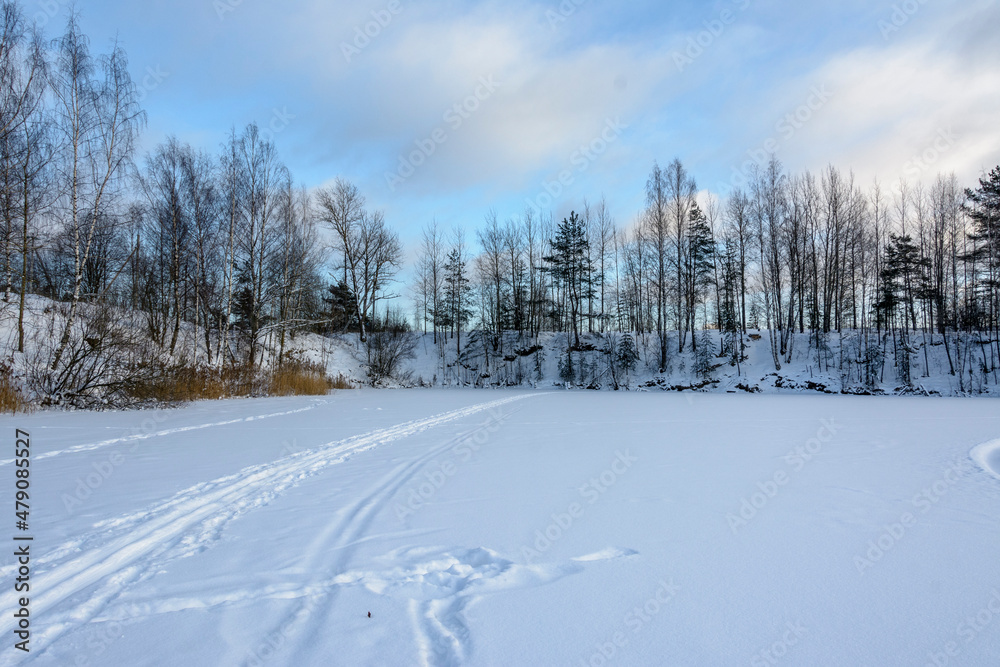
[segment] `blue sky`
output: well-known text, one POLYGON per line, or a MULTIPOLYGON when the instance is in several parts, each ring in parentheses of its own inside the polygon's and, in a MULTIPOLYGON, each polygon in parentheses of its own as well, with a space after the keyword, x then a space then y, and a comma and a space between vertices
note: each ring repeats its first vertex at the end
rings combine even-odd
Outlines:
MULTIPOLYGON (((643 186, 654 159, 664 163, 679 156, 704 189, 724 196, 748 161, 773 149, 790 170, 853 169, 859 182, 931 181, 939 171, 956 173, 964 186, 1000 161, 1000 2, 939 0, 802 2, 754 0, 613 3, 594 0, 482 2, 386 0, 354 2, 222 0, 78 1, 75 5, 96 52, 117 35, 128 51, 133 77, 147 83, 144 104, 150 118, 143 149, 148 150, 170 133, 203 148, 216 149, 230 128, 254 121, 273 128, 277 148, 299 182, 315 188, 342 176, 354 181, 409 242, 429 220, 474 229, 491 207, 504 219, 537 204, 560 216, 604 195, 620 224, 632 220, 643 203, 643 186)), ((27 1, 25 11, 46 21, 51 37, 62 27, 67 7, 50 0, 27 1)))

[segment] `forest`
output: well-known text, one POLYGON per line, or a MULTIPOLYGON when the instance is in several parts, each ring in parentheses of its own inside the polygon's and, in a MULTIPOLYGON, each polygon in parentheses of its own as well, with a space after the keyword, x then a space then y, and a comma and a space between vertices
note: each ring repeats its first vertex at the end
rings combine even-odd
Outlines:
POLYGON ((372 383, 396 375, 423 332, 440 348, 442 384, 488 378, 507 384, 525 380, 497 372, 512 355, 530 356, 544 333, 563 334, 567 381, 574 377, 574 353, 595 353, 608 366, 665 371, 673 354, 691 351, 706 368, 712 358, 740 365, 750 331, 766 338, 775 371, 790 361, 796 346, 807 344, 819 370, 836 369, 847 382, 873 386, 889 369, 902 384, 913 382, 913 358, 940 346, 951 373, 969 392, 997 382, 1000 350, 1000 166, 968 185, 948 174, 930 182, 861 183, 837 166, 791 174, 775 156, 755 167, 747 185, 722 194, 699 189, 695 176, 679 159, 650 166, 642 212, 618 214, 598 192, 563 218, 528 208, 510 215, 485 210, 483 219, 446 229, 428 220, 411 266, 400 233, 346 176, 312 189, 299 186, 280 157, 271 132, 254 124, 230 131, 210 153, 170 137, 144 156, 137 149, 146 124, 139 88, 120 45, 95 55, 75 16, 52 43, 28 22, 18 3, 6 2, 0 17, 0 288, 11 335, 1 358, 5 391, 42 404, 103 404, 134 400, 329 388, 325 369, 295 357, 290 342, 304 333, 353 338, 364 356, 372 383), (33 296, 48 300, 42 320, 28 317, 33 296))

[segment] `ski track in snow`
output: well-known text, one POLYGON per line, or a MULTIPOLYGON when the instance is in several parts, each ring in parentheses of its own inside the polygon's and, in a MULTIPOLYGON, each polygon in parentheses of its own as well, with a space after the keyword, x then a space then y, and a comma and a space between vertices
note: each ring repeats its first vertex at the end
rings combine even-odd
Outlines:
MULTIPOLYGON (((56 549, 38 562, 54 562, 65 555, 65 560, 33 576, 33 588, 42 592, 32 598, 33 616, 46 619, 33 636, 39 647, 28 660, 36 658, 61 635, 96 618, 132 584, 155 575, 164 563, 204 550, 217 540, 226 524, 245 513, 266 504, 293 485, 357 454, 451 421, 529 397, 523 395, 471 406, 337 441, 269 463, 251 466, 233 475, 192 486, 160 504, 95 525, 98 531, 56 549), (57 609, 61 602, 74 598, 68 609, 57 609)), ((315 541, 310 561, 326 551, 321 545, 334 538, 344 548, 337 562, 347 560, 350 549, 345 548, 356 540, 392 494, 409 476, 395 474, 370 497, 353 504, 343 525, 333 524, 315 541)), ((412 475, 431 457, 455 445, 450 441, 400 468, 412 475)), ((15 624, 12 614, 0 617, 0 634, 10 634, 15 624)), ((12 608, 11 594, 6 594, 4 608, 12 608)), ((7 576, 12 569, 7 566, 0 574, 7 576)), ((322 587, 321 580, 312 585, 322 587)))
MULTIPOLYGON (((74 446, 66 449, 47 452, 33 456, 33 460, 42 460, 68 454, 90 451, 122 443, 138 441, 157 437, 240 423, 255 421, 305 412, 327 404, 329 401, 316 401, 313 405, 293 410, 228 420, 204 424, 181 427, 148 433, 140 433, 106 440, 98 442, 74 446)), ((10 465, 14 463, 14 459, 1 459, 0 466, 10 465)))
MULTIPOLYGON (((339 583, 348 583, 351 577, 343 574, 358 543, 376 516, 390 503, 397 492, 401 489, 431 460, 450 449, 478 428, 445 442, 413 460, 399 465, 375 485, 368 494, 354 502, 341 514, 341 518, 330 523, 308 547, 304 570, 314 574, 304 587, 310 593, 297 600, 286 609, 280 622, 270 632, 281 632, 286 636, 289 646, 285 654, 288 665, 312 664, 306 654, 311 648, 310 638, 324 627, 339 587, 324 586, 324 578, 339 583), (337 579, 339 573, 349 579, 337 579)), ((507 401, 487 405, 482 408, 497 407, 507 401)), ((459 644, 458 651, 465 645, 466 636, 459 644)), ((438 664, 453 664, 452 660, 438 664)))
POLYGON ((261 636, 281 635, 287 644, 282 653, 268 658, 275 664, 297 665, 322 663, 325 656, 309 655, 314 648, 311 639, 331 625, 329 616, 339 589, 346 585, 361 585, 378 594, 398 595, 407 599, 421 665, 443 667, 463 664, 471 649, 471 635, 462 615, 468 604, 484 594, 521 587, 542 585, 583 570, 581 563, 609 560, 636 555, 632 550, 611 548, 576 558, 565 564, 533 565, 516 564, 485 548, 443 547, 401 549, 383 558, 389 567, 381 572, 359 572, 345 571, 358 544, 374 519, 426 464, 478 429, 472 429, 397 467, 376 484, 367 495, 354 502, 308 546, 304 570, 314 574, 308 581, 291 590, 286 585, 278 596, 272 588, 270 595, 293 599, 275 626, 262 632, 261 636))
POLYGON ((984 471, 1000 480, 1000 439, 996 439, 979 445, 973 448, 970 452, 970 456, 984 471))

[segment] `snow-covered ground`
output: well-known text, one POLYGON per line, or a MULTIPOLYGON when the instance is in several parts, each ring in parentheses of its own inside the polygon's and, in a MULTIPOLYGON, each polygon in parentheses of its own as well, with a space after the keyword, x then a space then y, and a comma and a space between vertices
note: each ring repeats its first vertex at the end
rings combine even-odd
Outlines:
MULTIPOLYGON (((707 393, 798 393, 969 396, 1000 395, 996 341, 982 335, 911 333, 905 353, 888 334, 872 335, 864 346, 859 331, 834 332, 820 337, 806 333, 792 335, 789 351, 780 358, 781 369, 776 369, 767 331, 751 331, 743 338, 745 357, 737 367, 727 356, 721 356, 719 331, 699 332, 699 340, 705 337, 709 345, 702 345, 708 372, 696 373, 698 359, 688 338, 683 352, 678 352, 677 332, 667 332, 667 363, 660 373, 658 337, 649 333, 634 336, 638 357, 635 368, 627 373, 618 366, 613 373, 606 350, 619 348, 622 333, 585 333, 580 336, 583 349, 572 353, 572 385, 597 389, 696 391, 707 393), (862 360, 869 344, 882 353, 872 365, 873 376, 862 381, 862 360), (903 379, 897 356, 908 359, 909 381, 903 379)), ((542 332, 537 338, 506 333, 501 344, 477 331, 463 332, 459 364, 455 339, 439 334, 415 333, 413 355, 400 361, 397 377, 379 379, 381 387, 450 386, 549 388, 565 385, 568 337, 566 333, 542 332)), ((65 305, 31 294, 26 301, 26 352, 0 355, 0 363, 14 370, 15 383, 25 388, 25 396, 37 401, 27 377, 47 368, 57 343, 65 305)), ((295 358, 325 368, 331 378, 341 377, 357 387, 371 384, 366 351, 357 334, 328 335, 300 332, 286 339, 285 351, 295 358)), ((204 364, 208 360, 202 333, 184 322, 174 356, 158 349, 162 362, 204 364)), ((12 350, 17 339, 17 302, 0 303, 0 348, 12 350)), ((276 338, 264 337, 264 367, 272 364, 278 353, 276 338)), ((119 320, 131 324, 134 333, 144 326, 138 313, 122 311, 119 320)), ((92 314, 85 306, 77 324, 89 322, 92 314)))
POLYGON ((0 463, 0 496, 14 534, 14 428, 31 435, 31 653, 16 651, 13 547, 4 551, 0 663, 39 665, 831 665, 995 665, 1000 649, 1000 416, 994 399, 735 395, 424 389, 339 392, 323 398, 203 402, 159 412, 50 413, 0 418, 6 453, 0 463))

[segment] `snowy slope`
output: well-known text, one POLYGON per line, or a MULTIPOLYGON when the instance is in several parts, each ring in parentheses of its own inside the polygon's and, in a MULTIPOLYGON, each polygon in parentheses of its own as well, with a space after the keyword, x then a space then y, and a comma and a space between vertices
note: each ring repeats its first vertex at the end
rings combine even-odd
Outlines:
MULTIPOLYGON (((713 369, 707 378, 695 374, 695 356, 688 342, 683 353, 677 352, 676 332, 669 333, 667 372, 659 373, 658 343, 655 334, 635 336, 640 355, 637 368, 626 377, 623 372, 618 378, 619 388, 637 390, 680 390, 693 387, 702 392, 729 393, 748 391, 768 393, 859 393, 939 395, 999 395, 1000 370, 995 355, 995 342, 984 350, 974 343, 963 342, 964 365, 949 360, 940 335, 912 334, 910 360, 912 379, 908 387, 895 368, 895 350, 891 339, 882 339, 885 354, 876 387, 863 386, 858 377, 857 332, 828 333, 823 354, 818 353, 813 335, 795 334, 790 357, 781 359, 782 367, 778 372, 771 357, 768 331, 750 332, 744 339, 746 359, 738 368, 719 355, 719 332, 704 332, 712 345, 709 361, 713 369), (952 368, 963 369, 961 380, 951 373, 952 368)), ((462 337, 461 363, 457 363, 455 339, 418 333, 413 357, 402 362, 405 377, 381 381, 382 387, 425 386, 496 386, 551 387, 565 385, 559 366, 566 360, 567 336, 561 333, 543 333, 536 339, 507 334, 502 349, 486 346, 479 332, 465 332, 462 337)), ((286 350, 297 358, 326 368, 330 377, 342 376, 357 387, 369 383, 366 353, 356 334, 325 336, 312 333, 300 333, 286 339, 286 350)), ((53 348, 60 321, 60 304, 31 294, 26 305, 27 353, 0 356, 22 378, 32 365, 39 366, 39 350, 45 367, 45 350, 53 348)), ((576 387, 611 389, 615 383, 607 368, 608 357, 602 350, 617 343, 622 334, 582 334, 582 342, 592 350, 573 354, 576 387)), ((206 361, 203 340, 188 323, 183 326, 174 361, 206 361)), ((17 303, 0 303, 0 347, 10 350, 16 340, 17 303)), ((276 341, 266 337, 264 344, 272 353, 265 356, 265 366, 277 355, 276 341)), ((142 326, 135 314, 122 313, 123 320, 142 326)), ((956 334, 950 334, 951 347, 955 348, 956 334)))
MULTIPOLYGON (((4 644, 0 664, 59 665, 775 665, 854 665, 993 664, 1000 649, 1000 482, 997 459, 1000 417, 992 399, 954 399, 463 390, 343 391, 324 398, 206 402, 161 412, 50 413, 0 418, 0 432, 27 429, 33 440, 32 653, 25 655, 4 644)), ((12 580, 14 560, 8 553, 2 562, 4 580, 12 580)), ((4 506, 12 507, 13 484, 0 485, 4 506)), ((13 618, 5 612, 0 627, 9 640, 13 618)), ((8 588, 2 608, 14 608, 8 588)))
MULTIPOLYGON (((767 393, 858 393, 938 395, 997 395, 1000 375, 994 368, 984 376, 980 369, 980 346, 963 344, 968 358, 962 380, 953 374, 940 335, 914 336, 910 353, 911 381, 909 386, 898 377, 891 339, 883 339, 886 354, 877 385, 867 388, 857 378, 857 333, 827 334, 828 351, 819 356, 812 334, 795 334, 789 359, 782 356, 781 369, 776 371, 766 331, 750 332, 744 339, 746 359, 738 367, 719 355, 719 332, 700 332, 710 340, 711 351, 708 357, 712 369, 707 378, 695 373, 695 356, 688 342, 683 353, 677 351, 676 332, 668 334, 667 372, 659 373, 658 342, 653 333, 635 337, 641 355, 636 369, 627 375, 619 371, 619 389, 684 391, 693 387, 701 392, 726 393, 749 391, 767 393), (849 372, 841 373, 841 354, 848 360, 843 365, 849 372)), ((454 338, 436 345, 431 334, 419 334, 414 358, 405 363, 412 383, 431 386, 565 386, 559 365, 567 358, 567 334, 543 333, 537 339, 508 336, 501 353, 494 349, 484 350, 481 341, 466 334, 463 339, 461 365, 457 366, 454 338)), ((580 341, 592 350, 573 353, 576 387, 609 390, 615 386, 603 350, 621 340, 621 334, 583 334, 580 341)), ((352 335, 324 341, 327 350, 338 350, 335 361, 330 354, 329 372, 357 378, 365 378, 363 350, 352 335)), ((301 337, 297 343, 307 349, 319 347, 321 338, 301 337)), ((319 352, 312 352, 310 358, 320 358, 319 352)), ((955 335, 951 333, 950 344, 955 346, 955 335)))

